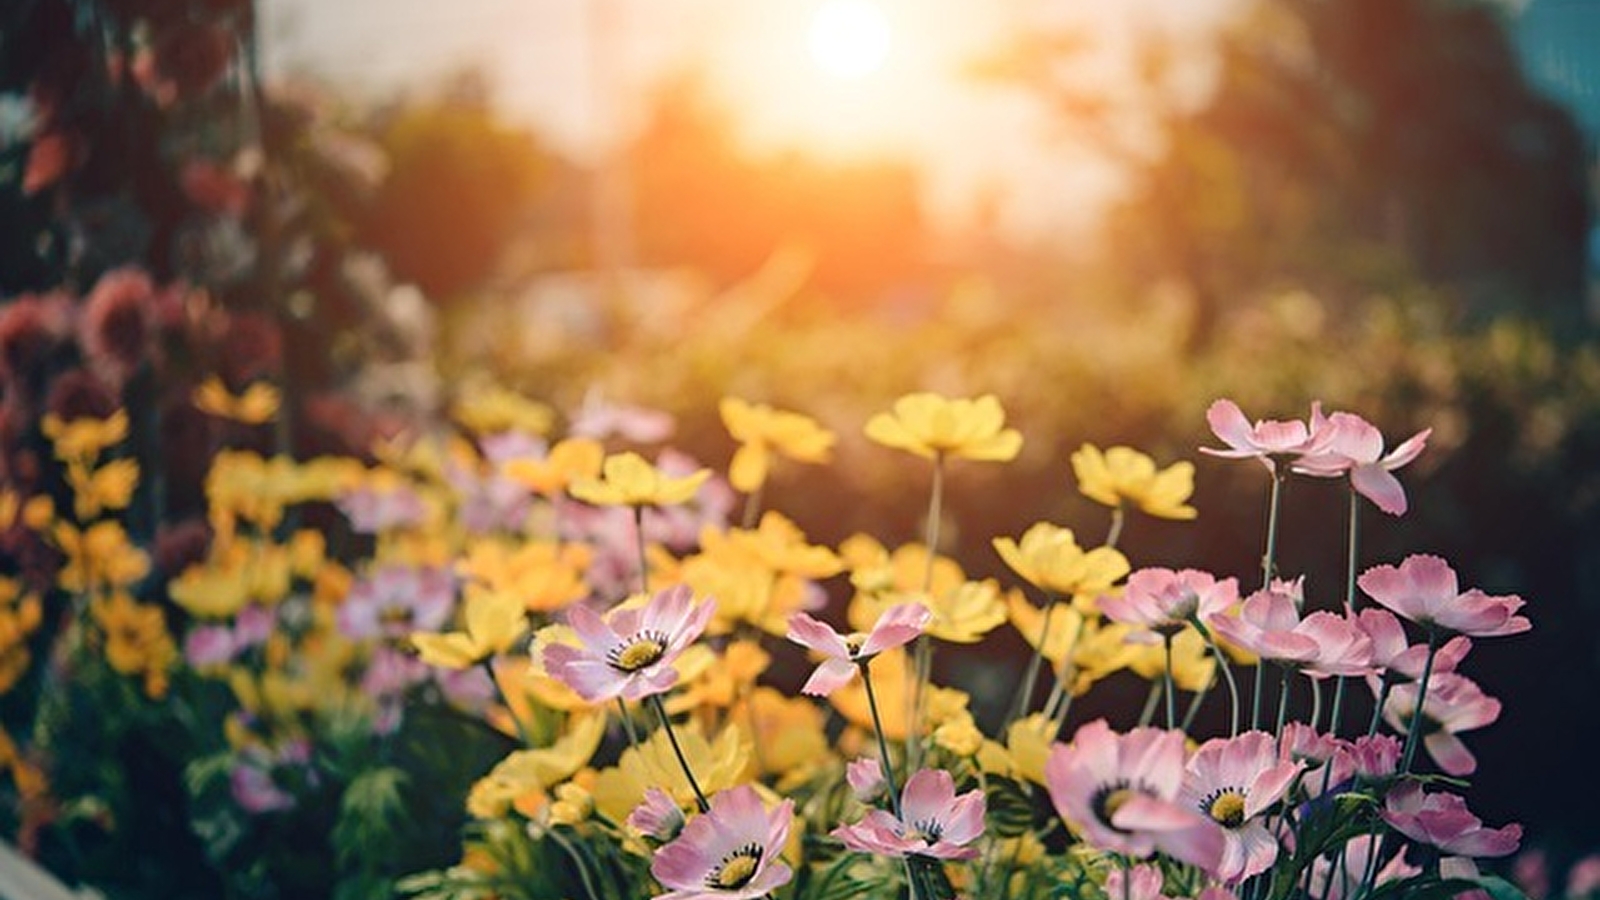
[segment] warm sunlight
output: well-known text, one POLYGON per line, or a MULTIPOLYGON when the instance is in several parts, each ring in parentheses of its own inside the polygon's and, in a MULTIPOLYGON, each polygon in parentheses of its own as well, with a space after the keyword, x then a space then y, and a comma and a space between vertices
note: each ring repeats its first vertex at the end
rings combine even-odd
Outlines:
POLYGON ((826 74, 843 79, 854 79, 868 75, 880 68, 888 53, 890 42, 890 31, 887 19, 880 8, 867 0, 832 0, 818 11, 813 21, 810 33, 810 47, 813 60, 826 74))

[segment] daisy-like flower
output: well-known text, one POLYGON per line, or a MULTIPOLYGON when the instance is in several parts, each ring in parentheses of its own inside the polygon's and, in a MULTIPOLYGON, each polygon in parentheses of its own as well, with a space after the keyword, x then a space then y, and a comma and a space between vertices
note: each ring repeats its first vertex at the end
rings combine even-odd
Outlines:
POLYGON ((516 596, 481 589, 474 585, 467 588, 463 605, 463 631, 438 634, 418 632, 412 634, 410 640, 424 662, 437 667, 459 670, 478 665, 507 650, 527 629, 526 608, 516 596))
POLYGON ((1143 727, 1118 736, 1103 719, 1081 726, 1070 745, 1055 744, 1045 768, 1046 783, 1055 809, 1088 843, 1100 849, 1145 859, 1157 851, 1212 871, 1221 861, 1226 843, 1222 827, 1193 806, 1180 802, 1179 795, 1185 775, 1185 737, 1182 731, 1143 727))
POLYGON ((754 788, 746 784, 721 792, 711 799, 709 811, 687 823, 679 837, 656 852, 651 868, 652 875, 669 891, 654 900, 750 900, 765 895, 792 879, 791 868, 777 859, 787 842, 793 816, 793 800, 785 800, 769 813, 763 806, 754 788))
POLYGON ((1485 828, 1480 819, 1469 811, 1463 798, 1458 795, 1443 792, 1425 793, 1419 783, 1409 782, 1390 791, 1385 800, 1383 819, 1398 831, 1414 840, 1434 846, 1447 853, 1471 857, 1499 857, 1515 852, 1520 842, 1523 827, 1514 823, 1498 829, 1485 828))
MULTIPOLYGON (((1391 675, 1397 674, 1413 681, 1420 679, 1426 660, 1428 649, 1426 644, 1409 644, 1402 625, 1394 614, 1383 608, 1369 608, 1360 611, 1357 617, 1358 624, 1373 641, 1373 665, 1391 675)), ((1434 674, 1454 672, 1471 648, 1473 642, 1465 636, 1457 635, 1441 645, 1436 651, 1432 670, 1434 674)))
POLYGON ((908 778, 899 804, 900 818, 880 809, 871 809, 860 822, 835 829, 831 834, 852 850, 898 857, 915 856, 948 859, 971 859, 978 855, 977 849, 969 845, 983 834, 987 799, 979 788, 956 796, 952 776, 947 771, 923 769, 908 778))
MULTIPOLYGON (((1422 713, 1421 736, 1423 745, 1440 769, 1453 776, 1469 775, 1476 770, 1476 758, 1456 734, 1488 726, 1497 720, 1503 707, 1500 701, 1487 695, 1470 679, 1455 673, 1442 673, 1430 677, 1422 713)), ((1391 691, 1383 709, 1384 718, 1398 731, 1407 733, 1416 711, 1419 685, 1414 682, 1395 686, 1391 691)))
POLYGON ((1304 768, 1304 763, 1280 759, 1274 738, 1263 731, 1250 731, 1231 739, 1212 739, 1201 746, 1189 760, 1179 798, 1200 811, 1224 828, 1225 848, 1214 874, 1225 882, 1236 883, 1271 868, 1280 846, 1265 824, 1263 813, 1282 799, 1297 774, 1304 768))
POLYGON ((1127 869, 1115 867, 1106 873, 1105 896, 1111 900, 1173 900, 1163 894, 1164 877, 1159 867, 1149 864, 1140 864, 1127 869))
POLYGON ((1393 472, 1412 462, 1424 449, 1432 429, 1421 430, 1385 455, 1383 434, 1373 425, 1355 414, 1335 412, 1323 420, 1314 422, 1317 448, 1298 459, 1293 465, 1293 471, 1318 477, 1334 478, 1348 473, 1353 490, 1370 500, 1384 512, 1398 516, 1407 512, 1407 499, 1403 488, 1393 472))
POLYGON ((1108 591, 1117 580, 1128 574, 1130 567, 1126 557, 1114 548, 1098 547, 1086 551, 1079 547, 1071 530, 1046 522, 1039 522, 1030 526, 1018 541, 1005 537, 993 539, 992 545, 1005 563, 1018 575, 1041 589, 1065 597, 1083 594, 1094 595, 1108 591))
POLYGON ((556 642, 545 645, 543 657, 546 671, 593 704, 619 697, 634 701, 669 690, 679 678, 672 662, 702 634, 715 608, 714 600, 694 605, 690 588, 680 585, 658 592, 640 608, 614 610, 604 618, 581 605, 570 608, 567 621, 582 642, 581 648, 556 642))
POLYGON ((854 632, 841 636, 836 630, 805 613, 797 613, 790 618, 787 638, 826 657, 801 688, 802 693, 814 696, 826 696, 849 683, 860 667, 885 650, 902 646, 922 634, 931 619, 931 614, 925 606, 915 603, 895 605, 884 612, 869 633, 854 632))
POLYGON ((719 411, 723 422, 730 434, 740 445, 729 465, 728 479, 735 489, 748 494, 765 484, 773 452, 798 462, 823 463, 829 460, 836 436, 809 417, 798 413, 775 409, 767 404, 754 404, 729 396, 721 401, 719 411))
POLYGON ((1298 599, 1302 594, 1301 581, 1274 580, 1269 588, 1252 594, 1242 605, 1238 616, 1217 613, 1206 620, 1207 625, 1229 642, 1264 659, 1297 669, 1313 677, 1366 675, 1371 672, 1372 640, 1351 620, 1326 611, 1316 611, 1301 618, 1298 599))
MULTIPOLYGON (((1225 449, 1201 447, 1200 452, 1223 458, 1256 458, 1270 470, 1277 470, 1277 460, 1297 458, 1320 451, 1320 440, 1313 427, 1299 420, 1265 420, 1252 423, 1232 400, 1216 400, 1207 411, 1206 418, 1214 434, 1227 445, 1225 449)), ((1312 412, 1312 423, 1321 421, 1320 407, 1314 404, 1312 412)))
POLYGON ((691 500, 710 475, 710 470, 701 469, 683 477, 671 477, 636 453, 626 452, 605 457, 599 478, 581 478, 571 482, 570 492, 575 498, 591 504, 606 506, 671 506, 691 500))
POLYGON ((1531 627, 1530 620, 1516 613, 1525 603, 1517 595, 1491 596, 1476 588, 1460 593, 1455 571, 1440 557, 1429 555, 1411 555, 1398 566, 1382 565, 1368 569, 1357 581, 1361 589, 1380 604, 1402 617, 1428 628, 1477 637, 1504 636, 1528 631, 1531 627))
POLYGON ((891 448, 904 450, 924 458, 955 457, 985 461, 1008 461, 1015 458, 1022 446, 1022 435, 1015 430, 1004 427, 1005 414, 997 398, 990 394, 974 399, 951 399, 932 393, 914 393, 898 398, 891 413, 880 413, 872 417, 865 426, 866 436, 875 442, 891 448))
POLYGON ((626 824, 640 833, 657 841, 666 842, 675 839, 681 832, 686 823, 684 813, 670 795, 658 788, 652 787, 646 790, 644 799, 628 816, 626 824))
POLYGON ((1120 596, 1102 596, 1099 601, 1100 610, 1110 619, 1143 630, 1130 633, 1131 640, 1152 641, 1158 635, 1171 636, 1182 630, 1192 619, 1208 620, 1214 616, 1223 614, 1239 601, 1237 579, 1231 577, 1219 581, 1209 573, 1191 569, 1178 571, 1162 568, 1145 568, 1131 574, 1120 596))
POLYGON ((884 794, 886 784, 881 763, 877 759, 861 758, 848 763, 846 769, 846 779, 856 799, 868 804, 884 794))
POLYGON ((1115 446, 1103 451, 1091 444, 1084 444, 1070 459, 1081 493, 1090 499, 1115 509, 1126 503, 1136 506, 1148 515, 1163 519, 1188 520, 1196 518, 1198 512, 1188 502, 1194 490, 1194 465, 1187 461, 1181 461, 1159 471, 1152 457, 1128 447, 1115 446))
POLYGON ((1373 853, 1381 851, 1383 834, 1375 835, 1360 835, 1347 841, 1340 852, 1334 855, 1334 860, 1342 860, 1342 865, 1338 865, 1325 854, 1313 860, 1310 886, 1323 886, 1325 900, 1350 900, 1363 882, 1370 864, 1377 871, 1372 881, 1375 888, 1419 874, 1421 869, 1406 863, 1404 849, 1396 853, 1380 866, 1371 860, 1373 853))

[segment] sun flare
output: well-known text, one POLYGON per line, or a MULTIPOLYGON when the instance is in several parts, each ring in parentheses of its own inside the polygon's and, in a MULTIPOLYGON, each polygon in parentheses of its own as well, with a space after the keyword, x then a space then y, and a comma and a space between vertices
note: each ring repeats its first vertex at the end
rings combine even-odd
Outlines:
POLYGON ((810 33, 810 50, 815 64, 824 72, 836 78, 855 79, 867 76, 880 68, 888 55, 891 35, 888 21, 880 7, 868 0, 831 0, 818 10, 812 22, 810 33))

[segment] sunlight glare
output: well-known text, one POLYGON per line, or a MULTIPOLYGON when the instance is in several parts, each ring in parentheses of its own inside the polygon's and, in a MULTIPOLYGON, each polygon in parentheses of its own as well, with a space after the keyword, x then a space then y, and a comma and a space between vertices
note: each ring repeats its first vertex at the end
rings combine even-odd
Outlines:
POLYGON ((880 8, 868 0, 831 0, 816 13, 810 32, 810 49, 815 64, 828 75, 843 79, 857 79, 876 71, 883 63, 889 51, 890 33, 888 21, 880 8))

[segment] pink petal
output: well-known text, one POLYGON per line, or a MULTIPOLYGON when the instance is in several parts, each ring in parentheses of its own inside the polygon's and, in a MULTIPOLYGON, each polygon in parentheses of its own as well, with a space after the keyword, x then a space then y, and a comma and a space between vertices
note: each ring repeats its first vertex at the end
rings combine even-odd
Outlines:
POLYGON ((1514 823, 1498 829, 1478 829, 1449 842, 1447 851, 1473 857, 1496 857, 1508 855, 1517 850, 1522 836, 1522 827, 1514 823))
POLYGON ((1358 493, 1368 498, 1383 512, 1397 516, 1403 515, 1407 510, 1407 499, 1403 488, 1398 479, 1390 472, 1377 463, 1368 463, 1355 466, 1350 470, 1351 485, 1358 493))
POLYGON ((1214 434, 1229 447, 1243 455, 1254 455, 1253 440, 1253 427, 1240 408, 1232 400, 1218 399, 1207 409, 1206 419, 1214 434))
POLYGON ((579 604, 569 608, 567 612, 567 624, 574 629, 581 641, 592 651, 602 653, 621 642, 621 638, 602 617, 586 606, 579 604))
POLYGON ((818 666, 801 689, 801 693, 811 696, 827 696, 850 682, 857 670, 856 664, 841 659, 828 659, 818 666))
POLYGON ((553 643, 544 648, 545 667, 549 674, 569 686, 587 701, 595 703, 611 699, 619 695, 627 684, 627 678, 603 660, 586 653, 581 649, 562 644, 553 643))
POLYGON ((1241 853, 1241 868, 1235 877, 1240 879, 1254 876, 1263 872, 1270 868, 1277 857, 1279 850, 1279 844, 1262 822, 1252 822, 1236 831, 1241 853))
POLYGON ((678 585, 658 592, 642 607, 638 631, 653 631, 672 636, 676 635, 683 627, 688 618, 691 609, 692 595, 691 589, 685 585, 678 585))
POLYGON ((923 605, 916 603, 895 605, 881 615, 864 642, 859 655, 863 657, 870 657, 889 649, 904 645, 922 634, 931 618, 931 612, 923 605))
POLYGON ((851 656, 849 649, 842 637, 836 630, 805 613, 795 613, 789 619, 786 637, 790 640, 837 660, 849 660, 851 656))
POLYGON ((1453 734, 1445 731, 1437 731, 1423 738, 1424 745, 1430 756, 1445 774, 1459 777, 1471 774, 1477 769, 1475 757, 1461 740, 1453 734))
POLYGON ((925 820, 941 821, 956 796, 952 776, 945 770, 923 769, 910 776, 905 785, 902 796, 901 809, 903 820, 910 825, 925 820))
POLYGON ((984 833, 985 827, 986 799, 980 790, 973 790, 961 795, 955 799, 945 814, 942 840, 953 844, 964 845, 972 842, 984 833))
POLYGON ((1245 814, 1246 818, 1253 818, 1281 799, 1295 778, 1305 767, 1305 762, 1283 762, 1264 770, 1249 784, 1245 814))
POLYGON ((1211 871, 1215 869, 1225 849, 1225 830, 1208 818, 1193 810, 1143 794, 1134 794, 1113 816, 1112 823, 1116 828, 1153 832, 1156 846, 1168 855, 1211 871))
POLYGON ((1392 470, 1405 466, 1415 459, 1425 447, 1428 438, 1431 434, 1432 428, 1427 428, 1410 437, 1387 455, 1382 461, 1385 468, 1392 470))

